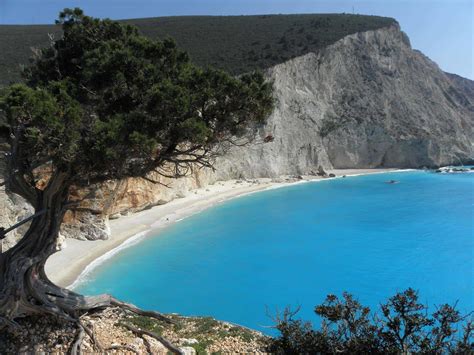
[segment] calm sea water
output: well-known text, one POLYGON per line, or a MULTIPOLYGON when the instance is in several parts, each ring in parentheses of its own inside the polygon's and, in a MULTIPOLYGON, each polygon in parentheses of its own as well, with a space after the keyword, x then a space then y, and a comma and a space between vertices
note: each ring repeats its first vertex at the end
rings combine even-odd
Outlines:
POLYGON ((288 305, 301 306, 300 317, 316 321, 312 307, 322 302, 328 293, 340 295, 344 290, 353 293, 362 303, 376 308, 386 298, 410 286, 419 290, 422 301, 430 306, 458 301, 459 308, 464 311, 474 310, 474 174, 437 174, 417 171, 363 176, 304 184, 262 192, 233 200, 188 218, 120 253, 92 272, 78 290, 86 294, 111 293, 117 297, 145 308, 188 315, 209 315, 266 331, 263 327, 273 324, 268 315, 288 305), (399 184, 386 184, 389 179, 399 180, 399 184))

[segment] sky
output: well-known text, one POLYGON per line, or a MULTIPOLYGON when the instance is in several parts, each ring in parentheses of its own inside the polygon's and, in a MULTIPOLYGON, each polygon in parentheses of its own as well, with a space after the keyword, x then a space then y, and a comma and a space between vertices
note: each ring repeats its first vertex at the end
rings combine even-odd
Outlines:
POLYGON ((474 80, 474 0, 0 0, 0 24, 48 24, 53 23, 59 11, 66 7, 81 7, 88 15, 116 19, 186 15, 230 15, 312 13, 350 13, 386 16, 395 18, 410 38, 413 48, 420 50, 434 61, 445 71, 457 74, 474 80))

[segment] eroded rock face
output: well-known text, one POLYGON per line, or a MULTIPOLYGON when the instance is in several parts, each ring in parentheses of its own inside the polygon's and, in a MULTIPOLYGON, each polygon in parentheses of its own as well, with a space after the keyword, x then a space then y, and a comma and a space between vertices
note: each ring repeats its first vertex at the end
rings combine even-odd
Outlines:
POLYGON ((156 184, 140 178, 131 178, 118 181, 109 181, 99 185, 94 185, 87 189, 75 190, 71 193, 73 199, 81 199, 88 195, 76 210, 68 211, 65 217, 62 229, 64 235, 78 239, 107 239, 109 235, 108 219, 118 218, 123 215, 140 211, 157 205, 164 204, 176 198, 184 197, 189 191, 206 185, 213 180, 210 171, 196 169, 193 173, 184 178, 172 179, 156 175, 149 175, 154 180, 161 184, 156 184))
POLYGON ((269 76, 274 82, 276 92, 277 106, 265 127, 259 131, 260 139, 272 133, 274 142, 233 150, 218 164, 217 171, 221 177, 239 177, 275 176, 283 174, 309 174, 320 165, 327 168, 419 167, 455 164, 472 160, 474 156, 474 93, 472 81, 442 72, 438 66, 421 53, 412 49, 406 36, 396 25, 388 28, 350 35, 317 53, 311 53, 276 66, 269 71, 269 76))
MULTIPOLYGON (((0 227, 7 228, 24 219, 33 213, 32 207, 22 198, 5 190, 5 186, 0 186, 0 227)), ((19 237, 23 234, 27 227, 27 223, 18 229, 8 233, 2 244, 3 250, 6 250, 16 243, 19 237)), ((6 149, 5 143, 0 138, 0 182, 3 182, 5 171, 5 161, 4 156, 6 149)))
MULTIPOLYGON (((287 175, 317 174, 319 166, 325 169, 336 168, 413 167, 436 166, 472 161, 474 157, 474 82, 440 70, 438 66, 421 53, 412 49, 408 39, 397 25, 387 28, 350 35, 316 53, 311 53, 271 68, 267 73, 275 88, 276 108, 264 127, 259 129, 255 143, 249 146, 233 148, 216 162, 216 172, 198 170, 187 178, 173 180, 154 176, 169 187, 154 184, 142 179, 129 179, 119 182, 112 181, 84 190, 72 192, 80 198, 92 191, 94 197, 82 203, 79 209, 66 215, 62 234, 81 239, 108 238, 108 219, 131 213, 184 196, 192 189, 219 180, 287 175)), ((14 200, 0 191, 0 225, 8 225, 28 209, 23 202, 14 200)))
MULTIPOLYGON (((0 187, 0 226, 7 228, 11 226, 33 214, 33 209, 24 199, 14 194, 6 193, 3 187, 0 187)), ((19 228, 7 234, 7 237, 3 241, 2 249, 5 250, 15 244, 20 237, 27 229, 27 223, 19 228)))

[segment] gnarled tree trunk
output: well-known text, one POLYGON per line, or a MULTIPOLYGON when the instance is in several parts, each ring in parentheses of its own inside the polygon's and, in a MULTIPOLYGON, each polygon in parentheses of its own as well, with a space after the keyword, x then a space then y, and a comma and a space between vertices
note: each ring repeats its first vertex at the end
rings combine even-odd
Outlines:
POLYGON ((58 234, 68 203, 68 196, 69 186, 67 174, 60 173, 51 177, 47 187, 43 190, 36 190, 36 200, 34 204, 36 211, 45 211, 45 213, 36 217, 23 237, 15 246, 0 255, 0 319, 5 324, 11 324, 15 318, 36 314, 52 314, 68 320, 75 321, 80 312, 91 308, 110 305, 112 298, 106 295, 94 297, 85 297, 55 285, 49 280, 45 272, 45 263, 49 256, 56 252, 58 234))
MULTIPOLYGON (((68 191, 69 187, 65 180, 66 176, 54 176, 44 191, 37 191, 37 198, 35 206, 36 211, 46 210, 44 214, 36 217, 23 237, 15 246, 0 255, 0 315, 7 323, 19 317, 40 313, 48 313, 71 319, 73 309, 63 306, 59 299, 67 301, 73 294, 56 286, 50 282, 45 273, 44 268, 47 258, 56 251, 56 246, 59 230, 66 208, 68 191)), ((77 295, 73 295, 77 302, 77 295)))

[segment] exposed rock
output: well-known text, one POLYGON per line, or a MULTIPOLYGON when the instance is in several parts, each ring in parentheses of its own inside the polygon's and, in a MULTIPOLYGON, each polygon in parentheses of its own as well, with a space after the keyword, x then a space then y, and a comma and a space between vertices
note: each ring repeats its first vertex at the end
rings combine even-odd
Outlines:
MULTIPOLYGON (((0 227, 7 228, 24 219, 33 214, 33 209, 25 200, 15 194, 11 194, 5 191, 4 187, 0 187, 0 227)), ((3 251, 10 248, 26 230, 29 224, 28 223, 7 234, 6 238, 2 242, 3 251)))
POLYGON ((453 86, 458 92, 452 91, 453 94, 457 96, 459 101, 463 102, 466 106, 470 106, 472 110, 473 101, 468 99, 474 97, 474 81, 464 78, 458 75, 449 73, 445 73, 452 82, 453 86))
MULTIPOLYGON (((33 208, 22 198, 5 190, 5 186, 2 187, 0 183, 0 227, 7 228, 33 214, 33 208)), ((18 239, 25 231, 29 224, 28 223, 7 234, 7 237, 0 243, 4 251, 16 243, 18 239)), ((7 147, 0 137, 0 182, 4 182, 5 166, 5 162, 4 155, 7 147)))
POLYGON ((180 349, 183 353, 183 355, 194 355, 196 354, 196 350, 194 348, 187 346, 185 347, 181 347, 180 349))
POLYGON ((317 175, 325 177, 326 175, 327 177, 327 174, 323 167, 321 166, 318 167, 318 171, 317 175))
POLYGON ((159 181, 158 185, 144 179, 136 178, 131 178, 118 181, 111 181, 98 185, 94 185, 87 189, 72 191, 73 199, 81 199, 85 196, 90 196, 82 202, 77 210, 67 212, 62 229, 67 236, 79 239, 107 239, 110 233, 108 223, 109 218, 113 219, 118 218, 122 215, 136 212, 167 203, 176 198, 183 198, 191 190, 207 185, 212 179, 211 171, 196 169, 190 176, 178 179, 171 179, 156 175, 151 175, 154 181, 159 181))

